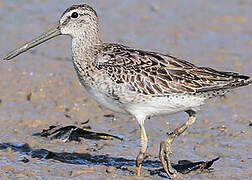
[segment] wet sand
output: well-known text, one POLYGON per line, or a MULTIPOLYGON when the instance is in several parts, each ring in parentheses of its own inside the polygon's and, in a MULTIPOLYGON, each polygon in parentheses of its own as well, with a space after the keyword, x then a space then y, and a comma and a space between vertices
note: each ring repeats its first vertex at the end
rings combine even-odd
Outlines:
MULTIPOLYGON (((89 98, 79 83, 71 62, 70 37, 59 37, 8 62, 1 62, 0 69, 0 142, 17 144, 26 143, 34 149, 43 149, 60 153, 88 153, 93 156, 102 155, 129 160, 134 160, 139 150, 140 134, 136 121, 130 117, 113 113, 115 118, 103 116, 113 112, 102 108, 89 98), (75 142, 64 142, 57 140, 50 140, 31 135, 53 125, 60 125, 65 126, 73 124, 79 126, 88 119, 93 131, 109 133, 125 138, 122 142, 114 139, 107 141, 84 140, 79 143, 75 142)), ((164 52, 171 54, 201 66, 207 66, 221 70, 232 71, 237 71, 244 74, 251 75, 252 61, 252 4, 251 0, 237 1, 225 0, 221 1, 183 0, 174 2, 141 0, 135 1, 126 0, 122 1, 73 1, 76 2, 85 2, 93 6, 100 17, 100 23, 102 38, 107 42, 117 42, 141 49, 164 52)), ((210 173, 192 174, 184 175, 185 179, 252 179, 252 126, 248 126, 252 121, 252 114, 251 110, 252 100, 251 86, 235 90, 226 99, 217 99, 202 107, 197 122, 180 137, 176 139, 173 146, 172 162, 185 159, 196 161, 211 159, 219 156, 222 158, 213 165, 214 171, 210 173)), ((164 179, 164 176, 153 175, 149 172, 156 168, 147 164, 143 167, 142 178, 137 178, 132 175, 134 168, 134 163, 130 163, 124 168, 117 169, 103 164, 77 164, 65 163, 54 160, 32 158, 26 155, 7 148, 0 150, 0 179, 129 179, 164 179), (30 161, 24 164, 24 157, 30 161)), ((62 0, 42 0, 22 1, 0 1, 0 58, 14 48, 44 32, 56 23, 64 10, 71 5, 72 1, 62 0)), ((148 152, 151 156, 149 160, 158 160, 159 143, 166 137, 166 133, 171 131, 184 122, 187 117, 185 113, 156 117, 146 121, 146 128, 149 139, 148 152)))

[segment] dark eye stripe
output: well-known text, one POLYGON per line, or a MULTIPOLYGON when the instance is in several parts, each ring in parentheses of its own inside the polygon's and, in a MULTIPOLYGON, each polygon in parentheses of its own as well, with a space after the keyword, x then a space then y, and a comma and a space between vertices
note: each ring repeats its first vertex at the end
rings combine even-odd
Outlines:
POLYGON ((68 24, 69 20, 70 22, 70 17, 69 17, 61 24, 64 25, 68 24))
POLYGON ((91 18, 91 15, 87 13, 84 13, 79 15, 86 16, 90 16, 91 18))

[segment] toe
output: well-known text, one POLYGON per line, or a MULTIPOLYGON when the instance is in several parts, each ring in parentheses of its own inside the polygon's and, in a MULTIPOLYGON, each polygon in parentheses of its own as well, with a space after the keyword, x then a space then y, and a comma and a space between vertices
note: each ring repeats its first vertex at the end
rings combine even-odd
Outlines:
POLYGON ((162 141, 160 144, 160 148, 159 157, 163 166, 164 170, 168 176, 172 179, 177 179, 178 175, 177 176, 177 172, 171 165, 171 161, 169 156, 172 152, 171 145, 170 143, 166 141, 162 141))
POLYGON ((136 174, 138 176, 142 175, 141 174, 141 169, 142 165, 141 163, 138 167, 137 165, 136 174))

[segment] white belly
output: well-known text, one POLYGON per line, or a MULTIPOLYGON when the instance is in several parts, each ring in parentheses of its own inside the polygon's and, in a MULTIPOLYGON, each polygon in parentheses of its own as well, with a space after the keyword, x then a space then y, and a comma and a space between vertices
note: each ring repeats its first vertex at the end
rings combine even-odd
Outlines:
POLYGON ((198 109, 200 105, 204 104, 205 98, 189 95, 180 96, 182 95, 179 96, 161 97, 154 97, 149 101, 144 102, 135 104, 132 104, 127 108, 129 112, 137 117, 141 117, 137 119, 144 119, 144 117, 151 116, 169 114, 171 114, 183 111, 190 110, 188 109, 196 110, 198 109))

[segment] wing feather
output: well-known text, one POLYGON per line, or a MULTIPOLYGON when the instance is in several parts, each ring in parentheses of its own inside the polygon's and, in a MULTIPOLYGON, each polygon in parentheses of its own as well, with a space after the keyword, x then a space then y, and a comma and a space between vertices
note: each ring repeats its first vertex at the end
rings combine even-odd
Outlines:
POLYGON ((189 62, 174 57, 169 55, 165 55, 158 53, 133 49, 128 47, 116 44, 105 44, 97 61, 96 67, 100 70, 109 75, 111 79, 118 83, 126 83, 134 91, 148 95, 153 95, 181 93, 192 93, 212 91, 214 90, 229 89, 249 84, 251 81, 248 76, 244 76, 234 72, 221 72, 208 67, 199 67, 189 62))

